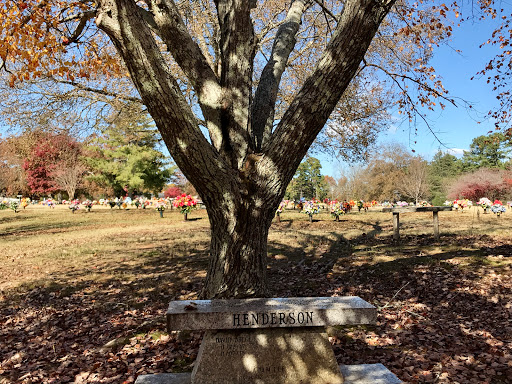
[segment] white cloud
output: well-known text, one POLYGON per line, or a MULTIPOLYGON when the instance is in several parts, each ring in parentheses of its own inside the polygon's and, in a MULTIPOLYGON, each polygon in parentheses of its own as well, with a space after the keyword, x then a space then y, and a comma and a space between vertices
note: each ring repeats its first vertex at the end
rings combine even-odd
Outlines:
POLYGON ((451 148, 446 151, 446 152, 452 155, 457 156, 462 156, 464 152, 469 151, 466 149, 455 148, 451 148))
POLYGON ((387 131, 389 134, 393 134, 397 133, 399 127, 398 126, 394 124, 390 124, 387 131))

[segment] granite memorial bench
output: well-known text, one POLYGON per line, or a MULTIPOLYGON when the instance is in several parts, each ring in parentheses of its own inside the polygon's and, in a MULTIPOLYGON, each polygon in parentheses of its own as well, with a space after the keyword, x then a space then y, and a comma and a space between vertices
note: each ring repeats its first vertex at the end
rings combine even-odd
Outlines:
POLYGON ((393 212, 393 236, 394 240, 399 240, 399 225, 400 221, 399 216, 400 213, 411 212, 432 212, 433 218, 434 236, 435 240, 439 240, 440 236, 439 229, 439 224, 438 211, 451 211, 453 207, 447 206, 440 206, 422 207, 410 206, 408 207, 391 207, 382 209, 383 212, 393 212))
POLYGON ((192 373, 142 375, 137 378, 136 384, 353 384, 396 384, 401 382, 381 364, 346 365, 338 366, 325 327, 343 325, 376 324, 376 308, 358 297, 320 297, 316 298, 287 298, 175 301, 170 303, 167 313, 167 324, 169 331, 186 330, 206 330, 192 373))

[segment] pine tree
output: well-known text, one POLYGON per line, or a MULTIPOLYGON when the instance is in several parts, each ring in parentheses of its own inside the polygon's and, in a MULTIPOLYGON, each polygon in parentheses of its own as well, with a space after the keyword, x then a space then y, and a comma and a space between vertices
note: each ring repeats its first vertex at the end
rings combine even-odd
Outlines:
POLYGON ((447 185, 449 184, 462 173, 462 162, 453 155, 439 151, 438 151, 429 165, 429 179, 431 200, 433 205, 443 205, 447 198, 447 185))
POLYGON ((156 129, 147 116, 140 114, 137 120, 133 120, 134 116, 123 116, 115 120, 111 126, 104 129, 103 134, 92 138, 87 161, 93 171, 93 175, 88 178, 103 187, 110 187, 116 196, 124 195, 127 187, 130 194, 157 194, 163 189, 174 171, 175 167, 170 166, 169 158, 158 150, 159 136, 156 129))

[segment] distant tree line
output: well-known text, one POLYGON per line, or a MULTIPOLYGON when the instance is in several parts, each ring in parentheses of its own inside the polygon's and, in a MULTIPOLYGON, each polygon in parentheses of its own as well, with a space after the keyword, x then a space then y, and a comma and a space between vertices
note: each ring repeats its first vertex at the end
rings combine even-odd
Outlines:
POLYGON ((342 200, 359 199, 365 200, 390 201, 404 200, 415 202, 426 200, 435 205, 443 205, 445 201, 460 198, 475 200, 484 197, 491 199, 512 199, 512 164, 510 155, 512 148, 512 143, 510 137, 499 132, 474 138, 469 149, 459 158, 447 152, 438 151, 430 161, 413 154, 403 146, 395 144, 380 147, 371 154, 367 162, 351 167, 337 179, 321 175, 321 165, 319 160, 311 157, 302 162, 287 190, 286 198, 296 200, 302 197, 306 199, 316 198, 322 200, 326 198, 342 200))
MULTIPOLYGON (((37 198, 60 194, 63 198, 72 199, 81 195, 90 198, 127 195, 157 194, 165 190, 165 197, 175 197, 182 193, 196 194, 195 190, 173 163, 160 151, 158 135, 150 121, 140 116, 135 119, 131 116, 120 119, 100 132, 80 140, 67 133, 32 130, 0 139, 0 195, 13 196, 20 194, 37 198)), ((438 151, 430 161, 414 155, 403 146, 395 144, 380 147, 371 154, 366 163, 353 166, 337 179, 322 173, 320 160, 308 156, 300 165, 287 189, 285 198, 292 200, 329 199, 348 200, 355 199, 385 201, 405 200, 415 202, 427 200, 436 205, 442 205, 447 200, 462 198, 477 200, 482 197, 505 199, 512 199, 511 141, 509 137, 499 132, 474 138, 468 150, 459 158, 449 153, 438 151)))
POLYGON ((171 182, 181 183, 183 190, 188 181, 180 176, 170 159, 159 150, 159 136, 151 123, 140 116, 134 120, 127 116, 95 134, 82 139, 77 138, 65 132, 56 132, 49 130, 30 130, 0 139, 0 195, 11 196, 21 195, 39 198, 50 196, 72 199, 81 195, 91 198, 132 195, 157 195, 171 182))

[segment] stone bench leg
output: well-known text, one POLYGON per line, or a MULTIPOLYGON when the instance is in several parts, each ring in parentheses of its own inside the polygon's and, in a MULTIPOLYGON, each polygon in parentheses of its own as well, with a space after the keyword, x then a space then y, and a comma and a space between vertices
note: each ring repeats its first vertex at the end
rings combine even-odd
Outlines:
POLYGON ((397 212, 393 212, 393 239, 395 240, 399 240, 400 235, 399 234, 399 213, 397 212))
POLYGON ((289 384, 303 383, 314 384, 343 384, 343 379, 325 330, 320 327, 306 327, 304 328, 283 328, 207 331, 203 339, 192 375, 192 384, 249 384, 256 383, 289 384))
POLYGON ((434 236, 435 240, 439 240, 440 239, 439 226, 439 222, 438 213, 437 211, 433 211, 433 220, 434 232, 434 236))

